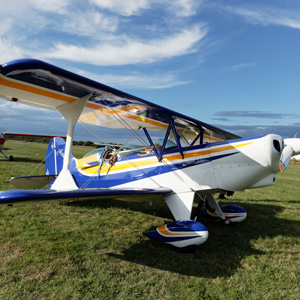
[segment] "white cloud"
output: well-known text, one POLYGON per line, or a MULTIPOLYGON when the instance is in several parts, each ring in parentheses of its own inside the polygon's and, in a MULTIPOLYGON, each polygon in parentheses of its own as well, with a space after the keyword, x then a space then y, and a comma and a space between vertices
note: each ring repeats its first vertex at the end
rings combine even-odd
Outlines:
POLYGON ((143 89, 157 89, 168 88, 180 85, 184 85, 188 83, 187 81, 181 81, 177 79, 174 75, 165 75, 161 74, 154 76, 137 75, 127 76, 115 76, 111 75, 105 76, 101 76, 101 81, 113 86, 116 87, 130 89, 128 88, 143 89))
POLYGON ((165 59, 187 54, 196 51, 196 43, 205 37, 207 30, 205 27, 196 26, 190 29, 183 30, 178 34, 158 40, 150 40, 142 41, 130 39, 128 38, 118 43, 110 43, 104 44, 102 43, 92 48, 92 47, 87 48, 73 45, 68 45, 60 43, 51 51, 44 54, 45 57, 52 58, 56 58, 105 66, 134 64, 139 63, 151 63, 161 59, 165 59))
POLYGON ((30 3, 33 7, 34 8, 42 11, 51 12, 55 13, 60 14, 66 13, 66 10, 70 2, 70 0, 29 0, 30 3))
POLYGON ((101 75, 87 72, 80 70, 74 70, 74 72, 80 74, 80 75, 94 80, 113 87, 116 88, 121 88, 132 89, 130 88, 139 89, 155 89, 168 88, 176 86, 188 84, 190 82, 178 80, 176 74, 143 75, 139 73, 135 73, 130 75, 119 75, 103 74, 101 75))
POLYGON ((48 24, 51 24, 51 20, 43 15, 38 11, 35 8, 30 2, 17 0, 12 0, 8 1, 0 1, 0 14, 1 24, 0 33, 3 39, 5 35, 11 40, 15 39, 16 43, 17 43, 25 37, 35 34, 35 35, 42 31, 48 24))
POLYGON ((124 16, 140 15, 143 10, 154 8, 159 6, 164 9, 170 10, 177 16, 183 17, 187 17, 196 14, 198 6, 206 0, 138 0, 140 1, 132 0, 126 0, 128 1, 120 0, 89 0, 93 3, 99 7, 106 9, 124 16))
POLYGON ((8 113, 9 117, 19 115, 31 113, 36 113, 38 116, 38 112, 43 111, 45 111, 49 113, 50 114, 52 113, 53 115, 53 111, 49 111, 38 107, 22 104, 24 103, 13 102, 6 100, 1 100, 0 103, 0 107, 2 112, 8 113))
POLYGON ((140 11, 141 10, 149 8, 150 2, 152 1, 146 0, 138 0, 140 1, 132 0, 125 0, 127 1, 121 0, 91 0, 89 1, 93 3, 99 7, 110 10, 125 16, 138 15, 140 11))
POLYGON ((226 11, 244 18, 249 22, 256 24, 267 25, 279 25, 293 28, 300 29, 300 25, 299 12, 291 9, 287 10, 285 9, 281 9, 269 6, 260 6, 262 5, 257 6, 247 5, 248 6, 236 7, 228 7, 230 6, 223 7, 226 11))
POLYGON ((197 12, 197 8, 205 1, 201 0, 167 0, 166 3, 169 7, 171 9, 172 9, 177 16, 186 17, 188 17, 196 14, 197 12))
POLYGON ((255 63, 243 63, 239 64, 225 67, 221 70, 221 72, 226 73, 238 71, 246 68, 254 67, 257 64, 255 63))
POLYGON ((11 132, 26 132, 26 127, 32 127, 31 132, 36 133, 44 133, 41 131, 47 132, 53 128, 57 128, 53 132, 57 131, 62 133, 53 133, 56 134, 65 134, 61 131, 66 129, 66 123, 63 119, 59 112, 55 111, 48 110, 27 105, 19 103, 15 103, 5 100, 0 99, 0 108, 1 112, 0 121, 1 130, 11 132))
POLYGON ((118 23, 118 19, 114 17, 105 17, 102 13, 95 11, 87 11, 85 12, 73 12, 66 16, 62 22, 62 24, 59 24, 59 30, 73 35, 88 36, 96 39, 99 37, 103 37, 103 32, 113 32, 117 29, 118 23))
POLYGON ((2 36, 6 34, 13 26, 14 22, 13 18, 8 18, 4 19, 4 23, 3 21, 0 27, 0 36, 2 36))
POLYGON ((4 63, 15 59, 17 58, 21 58, 27 56, 26 54, 27 54, 25 50, 19 47, 14 45, 11 41, 4 39, 0 39, 0 50, 1 48, 0 55, 0 63, 4 63))

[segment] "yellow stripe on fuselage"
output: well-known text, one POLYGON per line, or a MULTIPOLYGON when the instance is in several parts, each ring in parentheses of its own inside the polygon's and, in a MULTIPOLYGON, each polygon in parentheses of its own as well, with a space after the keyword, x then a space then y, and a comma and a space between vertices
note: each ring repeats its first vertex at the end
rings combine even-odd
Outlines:
MULTIPOLYGON (((160 164, 155 155, 150 157, 146 157, 136 158, 130 161, 118 162, 110 169, 110 173, 115 172, 122 171, 128 169, 144 167, 151 165, 160 164)), ((221 147, 217 147, 212 149, 205 149, 191 152, 184 153, 184 159, 205 156, 213 154, 227 151, 243 147, 251 144, 254 142, 248 142, 235 145, 230 145, 221 147)), ((87 167, 83 165, 80 159, 77 162, 77 168, 81 169, 81 173, 82 172, 87 175, 93 175, 98 173, 99 165, 95 166, 87 167)), ((167 155, 163 157, 162 161, 166 163, 170 162, 174 163, 174 161, 183 159, 182 158, 181 154, 177 154, 173 155, 167 155)), ((101 169, 101 174, 105 174, 108 171, 109 165, 104 164, 101 169)), ((83 159, 85 159, 85 163, 87 163, 87 157, 83 159)), ((91 158, 90 162, 95 161, 91 158)))

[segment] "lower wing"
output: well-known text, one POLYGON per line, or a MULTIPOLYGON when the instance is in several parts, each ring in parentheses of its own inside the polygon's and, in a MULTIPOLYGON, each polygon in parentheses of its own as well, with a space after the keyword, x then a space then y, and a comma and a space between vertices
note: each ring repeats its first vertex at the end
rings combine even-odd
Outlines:
POLYGON ((160 200, 160 196, 173 193, 171 189, 164 188, 148 189, 137 189, 129 188, 131 189, 119 188, 96 188, 94 189, 80 189, 63 191, 59 191, 51 189, 25 190, 13 190, 0 192, 0 205, 8 205, 28 203, 37 202, 54 202, 63 199, 66 201, 80 200, 84 198, 110 198, 119 199, 130 198, 129 201, 146 202, 144 201, 160 200))

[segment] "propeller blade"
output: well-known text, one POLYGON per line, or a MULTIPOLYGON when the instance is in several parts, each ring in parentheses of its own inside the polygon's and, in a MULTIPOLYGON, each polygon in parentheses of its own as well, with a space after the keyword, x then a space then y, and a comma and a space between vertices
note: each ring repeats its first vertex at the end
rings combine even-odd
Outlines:
POLYGON ((293 149, 293 155, 295 155, 300 154, 300 138, 286 138, 288 139, 284 139, 284 143, 286 147, 287 145, 292 147, 293 149))
POLYGON ((284 172, 288 165, 292 156, 293 156, 293 152, 294 152, 292 147, 288 145, 286 145, 283 150, 281 154, 279 167, 281 172, 284 172))

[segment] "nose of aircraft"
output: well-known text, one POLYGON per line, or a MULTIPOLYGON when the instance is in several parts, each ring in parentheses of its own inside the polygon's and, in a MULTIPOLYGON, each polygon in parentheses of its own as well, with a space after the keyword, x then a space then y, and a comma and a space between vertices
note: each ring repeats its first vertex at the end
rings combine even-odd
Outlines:
POLYGON ((284 147, 283 144, 283 139, 280 135, 270 134, 264 137, 266 150, 267 152, 269 164, 272 170, 275 174, 279 172, 280 172, 279 164, 281 155, 284 147))
POLYGON ((300 154, 300 139, 298 138, 290 138, 288 139, 284 139, 283 144, 283 148, 280 159, 279 167, 281 172, 283 172, 287 167, 290 161, 291 157, 295 155, 300 154))
POLYGON ((293 138, 283 139, 280 135, 270 134, 265 137, 265 145, 268 150, 269 159, 269 163, 274 173, 283 172, 287 167, 291 159, 294 155, 300 154, 300 138, 293 138))

